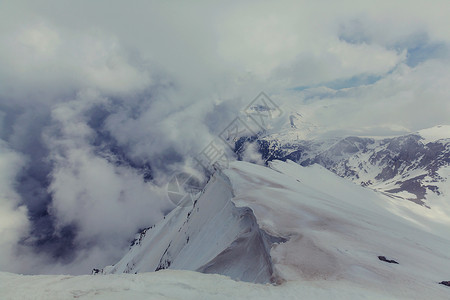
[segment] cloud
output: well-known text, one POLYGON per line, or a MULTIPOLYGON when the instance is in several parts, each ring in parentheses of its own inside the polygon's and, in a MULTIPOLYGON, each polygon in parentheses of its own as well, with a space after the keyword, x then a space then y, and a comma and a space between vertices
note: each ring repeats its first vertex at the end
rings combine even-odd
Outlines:
POLYGON ((15 184, 14 179, 23 167, 26 162, 23 156, 14 152, 6 146, 4 142, 0 140, 0 228, 0 269, 8 271, 13 271, 16 269, 11 265, 11 261, 15 259, 16 247, 21 238, 25 237, 27 233, 29 224, 27 216, 27 209, 24 205, 20 205, 20 197, 15 191, 15 184))
POLYGON ((448 65, 442 61, 429 60, 415 67, 410 67, 405 64, 401 64, 390 73, 373 83, 339 90, 314 88, 311 91, 307 89, 294 94, 299 97, 307 100, 312 105, 308 108, 311 113, 309 120, 321 127, 320 131, 331 131, 327 134, 338 134, 343 135, 347 134, 366 135, 385 135, 400 134, 419 130, 441 124, 447 124, 450 111, 450 105, 447 99, 450 92, 446 83, 450 78, 448 65))
POLYGON ((62 97, 67 96, 81 88, 93 88, 107 95, 116 95, 139 91, 146 87, 150 84, 150 76, 146 71, 134 66, 131 58, 127 56, 115 38, 98 32, 82 34, 57 30, 54 25, 50 25, 45 22, 40 22, 35 24, 25 25, 6 34, 4 40, 6 45, 0 53, 0 59, 6 70, 0 73, 0 77, 7 90, 1 88, 0 92, 5 97, 12 97, 16 101, 33 101, 44 104, 58 100, 62 97), (66 35, 70 35, 69 39, 66 35))

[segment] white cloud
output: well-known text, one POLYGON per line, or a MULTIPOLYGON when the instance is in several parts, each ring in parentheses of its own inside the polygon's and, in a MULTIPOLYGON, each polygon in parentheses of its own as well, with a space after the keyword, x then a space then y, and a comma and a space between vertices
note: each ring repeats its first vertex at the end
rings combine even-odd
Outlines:
POLYGON ((303 98, 307 97, 312 112, 308 119, 320 126, 320 131, 331 131, 335 134, 339 131, 343 134, 372 135, 385 135, 405 133, 430 127, 440 124, 447 124, 450 113, 450 103, 448 99, 450 92, 447 82, 450 78, 448 63, 441 61, 430 60, 412 68, 402 63, 391 73, 373 84, 360 86, 339 91, 329 90, 324 93, 322 89, 315 89, 294 93, 288 101, 296 97, 303 98))
POLYGON ((27 210, 25 206, 21 204, 20 196, 15 191, 15 178, 25 164, 25 160, 22 156, 7 148, 4 142, 0 139, 0 229, 0 269, 8 271, 13 271, 17 269, 10 263, 16 259, 17 244, 21 238, 26 237, 29 228, 29 224, 27 216, 27 210))

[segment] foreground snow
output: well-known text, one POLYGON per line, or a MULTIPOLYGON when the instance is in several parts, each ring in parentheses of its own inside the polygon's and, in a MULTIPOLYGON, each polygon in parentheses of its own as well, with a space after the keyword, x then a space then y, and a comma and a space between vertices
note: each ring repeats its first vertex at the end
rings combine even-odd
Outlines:
POLYGON ((169 299, 299 299, 400 299, 392 296, 383 291, 366 288, 349 283, 344 284, 338 281, 327 281, 323 280, 315 281, 293 282, 286 283, 281 286, 265 285, 234 281, 227 277, 219 275, 205 274, 190 271, 164 270, 157 273, 125 274, 98 276, 87 275, 83 276, 46 275, 34 276, 27 276, 8 273, 0 273, 0 296, 1 300, 14 299, 43 299, 48 300, 57 299, 169 299))

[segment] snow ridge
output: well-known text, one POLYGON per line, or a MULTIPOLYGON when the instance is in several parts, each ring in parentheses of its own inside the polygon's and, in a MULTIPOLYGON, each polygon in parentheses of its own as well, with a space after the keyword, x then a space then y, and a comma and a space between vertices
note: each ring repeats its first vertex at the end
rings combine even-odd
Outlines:
POLYGON ((226 275, 239 280, 260 283, 274 282, 278 280, 274 275, 270 253, 272 245, 276 243, 285 242, 283 238, 271 236, 259 228, 252 210, 246 207, 236 207, 232 201, 233 193, 230 182, 224 174, 217 172, 210 180, 201 195, 190 207, 178 207, 169 214, 163 222, 138 234, 137 238, 124 258, 113 266, 104 267, 102 274, 127 273, 134 273, 167 269, 178 269, 199 271, 205 273, 214 273, 226 275))

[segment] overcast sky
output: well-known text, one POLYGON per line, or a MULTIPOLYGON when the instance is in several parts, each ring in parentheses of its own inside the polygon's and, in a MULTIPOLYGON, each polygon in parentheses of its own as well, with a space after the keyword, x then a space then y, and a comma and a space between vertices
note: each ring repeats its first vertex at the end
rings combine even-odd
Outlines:
POLYGON ((114 263, 127 249, 129 240, 138 229, 154 224, 173 207, 167 200, 162 184, 170 173, 186 166, 186 161, 205 146, 261 91, 265 91, 289 115, 299 112, 324 135, 388 135, 404 133, 441 124, 449 124, 450 116, 450 5, 449 1, 330 1, 247 1, 205 2, 136 1, 0 1, 0 270, 29 273, 88 273, 92 268, 114 263), (151 168, 152 181, 144 175, 151 168))

